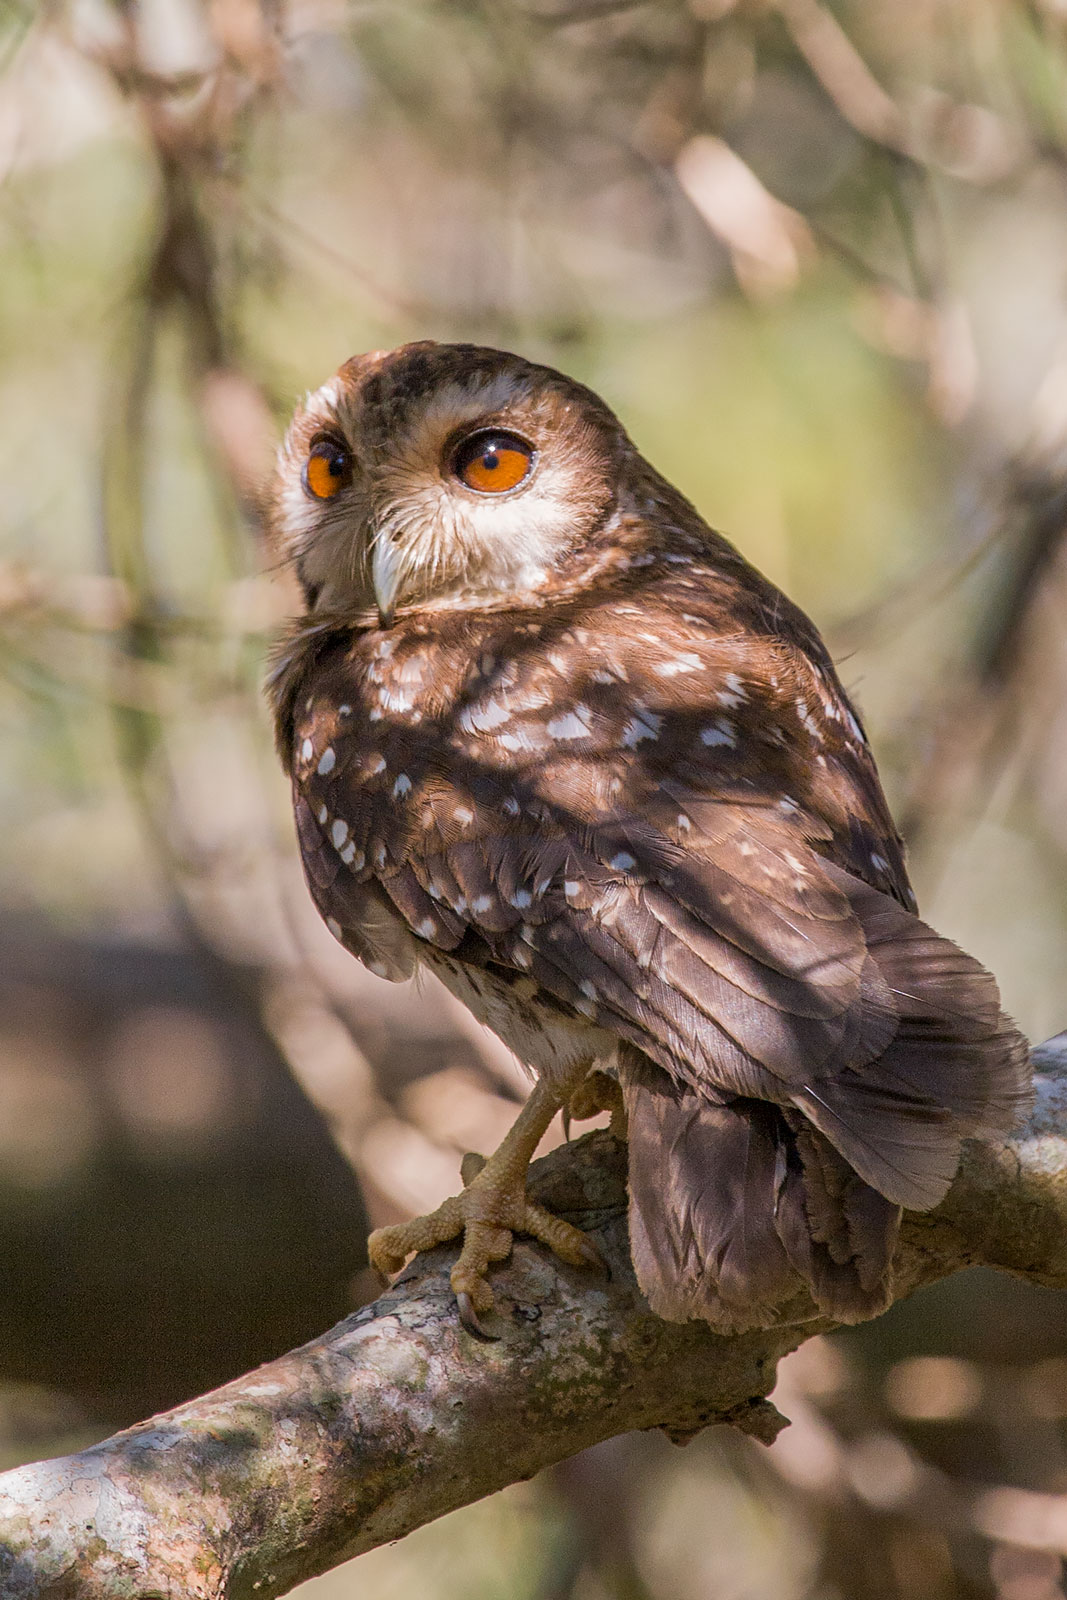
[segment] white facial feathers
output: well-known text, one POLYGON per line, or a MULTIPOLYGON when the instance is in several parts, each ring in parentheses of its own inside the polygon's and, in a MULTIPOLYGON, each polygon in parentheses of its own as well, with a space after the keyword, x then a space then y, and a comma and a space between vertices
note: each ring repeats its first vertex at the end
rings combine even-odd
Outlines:
POLYGON ((459 377, 445 350, 430 346, 389 358, 362 358, 350 363, 303 404, 290 429, 279 462, 275 523, 287 552, 293 556, 312 608, 378 610, 385 623, 403 605, 462 607, 537 592, 561 560, 603 514, 611 499, 611 439, 544 370, 503 355, 490 367, 488 358, 459 377), (462 482, 452 467, 457 448, 472 434, 489 428, 515 433, 536 451, 533 469, 521 485, 501 493, 479 493, 462 482), (350 451, 351 479, 330 499, 314 499, 301 482, 311 444, 326 436, 350 451))

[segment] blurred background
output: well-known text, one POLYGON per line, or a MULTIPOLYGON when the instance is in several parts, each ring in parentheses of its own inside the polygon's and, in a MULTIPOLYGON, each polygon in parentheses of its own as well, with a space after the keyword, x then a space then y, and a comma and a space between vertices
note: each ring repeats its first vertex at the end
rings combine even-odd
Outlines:
MULTIPOLYGON (((405 0, 0 1, 0 1466, 73 1448, 298 1344, 377 1291, 365 1264, 365 1228, 433 1206, 456 1186, 460 1153, 494 1146, 526 1090, 515 1062, 439 989, 398 990, 359 970, 321 927, 304 893, 260 687, 269 640, 295 599, 262 535, 262 485, 287 412, 351 353, 425 336, 496 343, 559 366, 603 393, 652 460, 821 625, 868 722, 926 914, 996 970, 1009 1007, 1035 1040, 1067 1023, 1067 12, 1064 0, 405 0)), ((679 1450, 658 1436, 622 1438, 298 1590, 302 1600, 770 1600, 1052 1600, 1067 1593, 1067 1299, 971 1272, 849 1334, 812 1342, 783 1364, 777 1401, 793 1423, 770 1451, 720 1429, 679 1450)))

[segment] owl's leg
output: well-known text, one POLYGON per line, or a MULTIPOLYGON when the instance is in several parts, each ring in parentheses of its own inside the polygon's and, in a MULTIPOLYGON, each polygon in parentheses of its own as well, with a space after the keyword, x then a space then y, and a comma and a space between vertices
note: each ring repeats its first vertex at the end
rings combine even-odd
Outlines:
POLYGON ((367 1242, 371 1264, 388 1275, 399 1271, 409 1255, 448 1241, 463 1233, 464 1243, 450 1276, 464 1326, 479 1337, 487 1337, 477 1318, 492 1309, 495 1297, 485 1275, 490 1263, 507 1258, 515 1232, 536 1237, 569 1265, 602 1268, 604 1263, 595 1245, 579 1230, 528 1199, 526 1191, 527 1169, 539 1142, 562 1103, 560 1097, 541 1078, 496 1152, 480 1165, 482 1158, 468 1154, 463 1163, 464 1192, 445 1201, 435 1212, 409 1222, 376 1230, 367 1242))
POLYGON ((579 1121, 590 1118, 605 1110, 611 1113, 609 1132, 618 1140, 625 1141, 627 1137, 627 1123, 621 1087, 615 1075, 597 1068, 589 1072, 570 1096, 564 1108, 564 1126, 568 1139, 570 1119, 579 1121))

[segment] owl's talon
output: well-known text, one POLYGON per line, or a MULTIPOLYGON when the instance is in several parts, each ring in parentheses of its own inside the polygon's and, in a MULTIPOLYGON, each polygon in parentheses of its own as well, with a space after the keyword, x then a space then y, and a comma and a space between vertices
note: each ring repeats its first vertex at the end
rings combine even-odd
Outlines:
POLYGON ((600 1272, 607 1283, 612 1281, 612 1271, 610 1263, 589 1235, 583 1234, 582 1237, 588 1253, 586 1262, 582 1264, 589 1266, 590 1270, 600 1272))
POLYGON ((542 1081, 537 1085, 499 1149, 489 1160, 470 1152, 463 1159, 461 1170, 465 1186, 461 1193, 448 1199, 433 1214, 374 1231, 367 1244, 371 1262, 381 1270, 398 1270, 409 1255, 446 1243, 463 1234, 462 1248, 449 1276, 464 1327, 476 1337, 490 1337, 477 1319, 494 1308, 494 1294, 486 1275, 491 1264, 509 1256, 515 1233, 527 1234, 549 1247, 561 1260, 575 1267, 604 1271, 608 1269, 596 1244, 578 1229, 530 1199, 526 1191, 527 1168, 538 1141, 559 1108, 559 1097, 542 1081))
POLYGON ((474 1308, 470 1294, 466 1291, 459 1291, 456 1296, 459 1321, 467 1333, 481 1342, 499 1342, 499 1336, 486 1330, 480 1321, 474 1308))

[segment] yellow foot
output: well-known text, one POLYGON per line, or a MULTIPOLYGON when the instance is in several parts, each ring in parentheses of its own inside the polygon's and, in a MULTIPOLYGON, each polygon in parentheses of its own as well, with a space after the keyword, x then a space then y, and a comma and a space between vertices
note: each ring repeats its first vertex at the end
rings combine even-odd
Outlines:
POLYGON ((461 1170, 465 1187, 462 1193, 445 1201, 435 1212, 406 1223, 375 1230, 367 1241, 371 1264, 388 1276, 398 1271, 412 1253, 429 1249, 463 1234, 463 1246, 450 1276, 462 1323, 467 1331, 482 1339, 491 1339, 478 1318, 492 1309, 495 1297, 485 1275, 490 1263, 505 1259, 511 1251, 513 1234, 522 1233, 538 1239, 569 1265, 605 1269, 605 1263, 595 1244, 582 1232, 529 1199, 525 1190, 528 1163, 540 1135, 558 1106, 558 1099, 548 1104, 549 1091, 538 1085, 499 1150, 487 1161, 473 1153, 465 1156, 461 1170))

